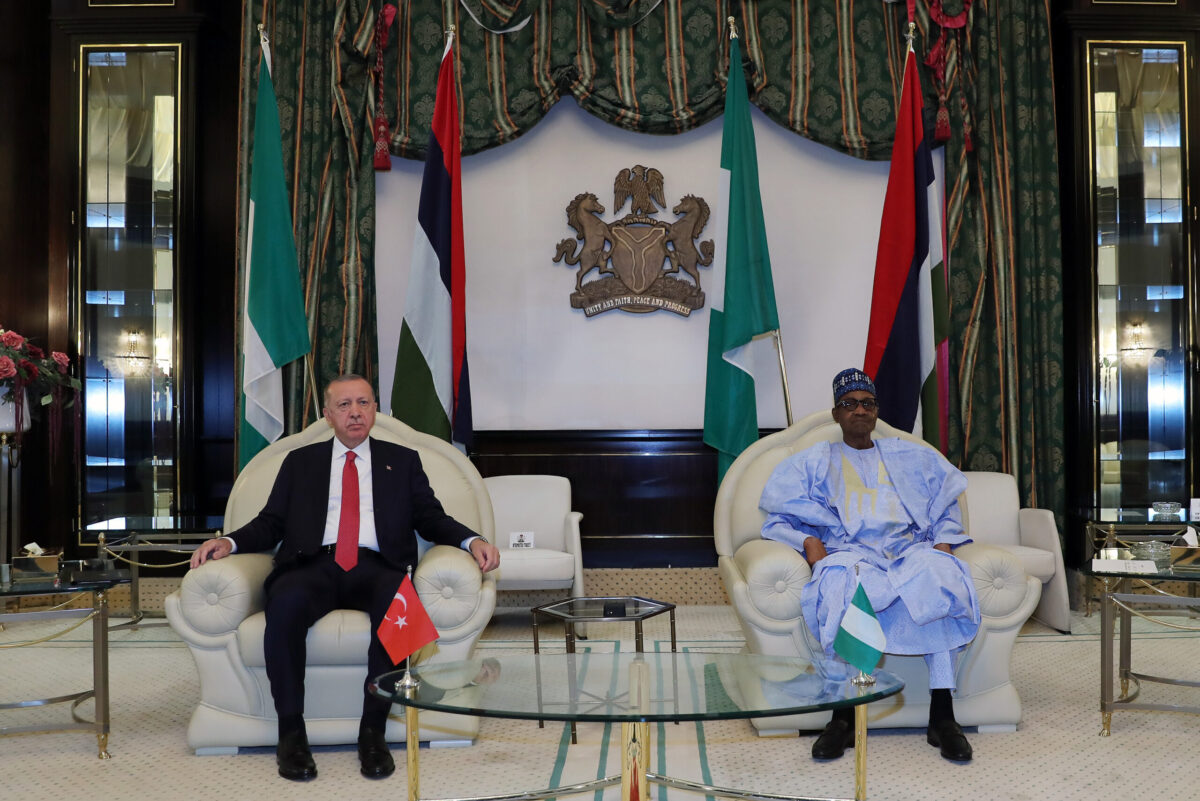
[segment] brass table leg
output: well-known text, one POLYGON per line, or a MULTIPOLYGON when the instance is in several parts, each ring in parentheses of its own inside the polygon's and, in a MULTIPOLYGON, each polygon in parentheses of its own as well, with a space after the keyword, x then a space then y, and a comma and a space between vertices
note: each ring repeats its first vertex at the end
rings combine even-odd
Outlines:
POLYGON ((647 761, 650 753, 649 740, 649 724, 644 722, 621 723, 622 739, 621 801, 648 801, 647 761))
POLYGON ((408 801, 419 801, 419 732, 418 711, 416 707, 406 706, 406 724, 407 744, 406 755, 407 773, 408 801))
POLYGON ((865 704, 858 704, 855 709, 855 801, 865 801, 866 797, 867 724, 867 710, 865 704))
POLYGON ((107 748, 110 725, 109 719, 108 632, 109 612, 107 591, 93 591, 93 605, 96 610, 96 615, 93 619, 93 686, 95 709, 95 722, 98 746, 98 758, 104 760, 111 758, 107 748))
POLYGON ((1100 599, 1101 627, 1100 637, 1101 681, 1101 699, 1102 727, 1098 735, 1104 737, 1110 736, 1110 732, 1113 698, 1113 603, 1110 595, 1111 589, 1106 585, 1100 599))

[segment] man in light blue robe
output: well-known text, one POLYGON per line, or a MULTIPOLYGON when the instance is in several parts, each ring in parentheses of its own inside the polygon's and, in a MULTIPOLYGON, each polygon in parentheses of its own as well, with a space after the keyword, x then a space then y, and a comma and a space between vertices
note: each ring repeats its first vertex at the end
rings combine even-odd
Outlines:
MULTIPOLYGON (((802 553, 813 568, 813 577, 801 593, 804 620, 834 665, 847 667, 833 651, 833 641, 858 583, 862 584, 885 633, 888 653, 924 656, 930 672, 931 703, 927 741, 940 748, 943 757, 956 761, 971 760, 972 750, 953 716, 952 699, 957 654, 975 637, 980 620, 978 601, 969 568, 950 553, 954 547, 971 541, 964 531, 957 499, 966 487, 966 477, 931 448, 898 438, 871 440, 878 414, 874 384, 863 372, 851 368, 835 377, 833 417, 843 429, 843 442, 821 442, 785 460, 777 467, 764 489, 760 506, 768 514, 761 536, 782 542, 802 553)), ((814 759, 839 758, 853 743, 853 709, 839 710, 813 746, 814 759)))

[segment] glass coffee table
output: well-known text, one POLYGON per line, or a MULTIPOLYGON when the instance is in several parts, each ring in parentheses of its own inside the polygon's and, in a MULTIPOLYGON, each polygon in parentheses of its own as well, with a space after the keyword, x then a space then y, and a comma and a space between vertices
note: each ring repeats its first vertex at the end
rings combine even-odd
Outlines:
POLYGON ((1200 631, 1200 625, 1178 621, 1192 620, 1200 610, 1200 598, 1195 597, 1195 590, 1200 584, 1200 547, 1170 546, 1169 559, 1161 564, 1137 558, 1128 547, 1104 547, 1097 549, 1092 562, 1084 567, 1083 573, 1103 582, 1101 597, 1101 632, 1100 636, 1102 736, 1110 736, 1112 713, 1119 708, 1200 713, 1200 707, 1136 702, 1142 681, 1189 687, 1200 687, 1200 681, 1193 679, 1169 678, 1133 671, 1131 619, 1135 615, 1152 623, 1179 630, 1200 631), (1114 698, 1113 654, 1115 625, 1118 618, 1120 622, 1117 675, 1121 681, 1121 695, 1114 698), (1166 592, 1158 584, 1164 582, 1180 582, 1188 589, 1188 596, 1181 596, 1166 592), (1133 593, 1135 583, 1151 589, 1149 593, 1133 593))
POLYGON ((652 652, 648 653, 520 654, 424 665, 379 676, 370 687, 378 695, 406 707, 408 801, 419 801, 419 710, 513 719, 620 723, 622 733, 621 774, 572 785, 491 797, 485 801, 547 798, 591 792, 620 783, 625 801, 647 801, 649 783, 725 798, 797 800, 814 797, 773 795, 710 785, 648 772, 651 723, 737 719, 855 708, 855 801, 866 799, 866 704, 898 693, 905 684, 893 674, 877 670, 872 684, 856 685, 855 680, 826 678, 823 664, 797 658, 742 654, 652 652), (415 686, 405 686, 405 677, 410 675, 415 686))

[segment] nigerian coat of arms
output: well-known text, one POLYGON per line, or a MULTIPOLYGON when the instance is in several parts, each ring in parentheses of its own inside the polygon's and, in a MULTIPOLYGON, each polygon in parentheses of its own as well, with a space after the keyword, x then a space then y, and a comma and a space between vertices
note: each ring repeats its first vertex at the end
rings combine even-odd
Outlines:
POLYGON ((712 239, 696 243, 709 218, 711 210, 704 199, 691 194, 683 196, 671 210, 677 219, 671 223, 655 218, 661 207, 666 208, 663 176, 659 170, 638 165, 618 172, 614 184, 614 214, 629 202, 629 214, 610 223, 601 219, 606 210, 593 192, 579 193, 566 207, 568 225, 576 231, 576 237, 560 240, 553 261, 577 267, 576 286, 570 297, 571 307, 582 309, 587 317, 614 309, 640 314, 663 309, 685 316, 704 305, 699 268, 712 265, 714 250, 712 239), (679 277, 681 269, 691 280, 679 277))

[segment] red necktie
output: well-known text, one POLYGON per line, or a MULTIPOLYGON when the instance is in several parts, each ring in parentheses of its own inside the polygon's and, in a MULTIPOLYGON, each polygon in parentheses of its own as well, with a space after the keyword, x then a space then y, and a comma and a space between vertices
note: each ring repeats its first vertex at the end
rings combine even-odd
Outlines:
POLYGON ((342 485, 341 506, 338 533, 335 551, 335 561, 344 571, 349 571, 357 564, 359 531, 359 481, 357 468, 354 463, 355 453, 348 450, 342 476, 342 485))

